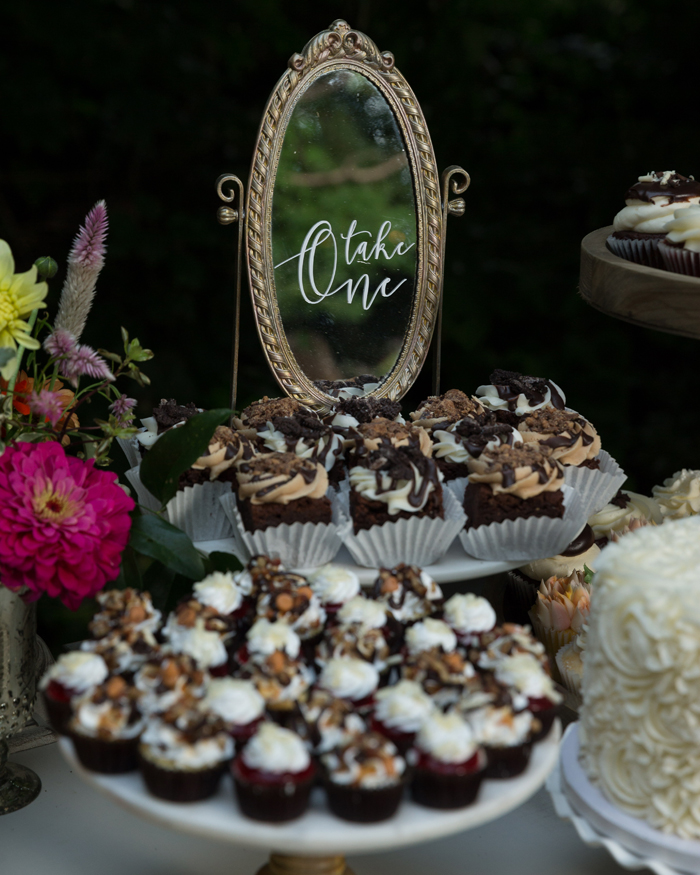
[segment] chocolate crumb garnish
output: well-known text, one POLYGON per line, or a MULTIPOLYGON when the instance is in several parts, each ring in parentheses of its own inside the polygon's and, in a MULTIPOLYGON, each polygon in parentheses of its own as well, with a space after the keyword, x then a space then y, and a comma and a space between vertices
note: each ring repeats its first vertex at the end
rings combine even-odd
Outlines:
POLYGON ((629 495, 621 491, 623 490, 619 490, 611 500, 610 499, 610 503, 624 510, 628 507, 630 500, 629 495))
POLYGON ((458 421, 466 417, 477 418, 484 414, 484 409, 478 400, 471 398, 462 391, 457 389, 452 389, 439 396, 430 396, 421 403, 415 413, 410 417, 418 422, 425 419, 437 419, 452 422, 458 421))
POLYGON ((368 423, 378 417, 393 420, 401 413, 401 406, 399 402, 385 398, 363 397, 354 397, 341 400, 330 415, 331 420, 336 413, 344 414, 354 417, 360 423, 368 423))
POLYGON ((382 382, 380 378, 374 375, 368 374, 363 374, 352 378, 344 380, 318 380, 314 381, 314 385, 322 391, 334 397, 339 397, 340 392, 344 389, 359 389, 364 391, 364 385, 382 382))
POLYGON ((267 422, 275 417, 292 417, 303 415, 318 418, 314 412, 297 401, 289 397, 271 399, 266 396, 261 400, 254 402, 243 410, 241 414, 241 420, 246 426, 258 429, 264 428, 267 422))
POLYGON ((516 482, 515 469, 522 467, 528 467, 538 474, 539 482, 545 483, 550 479, 551 469, 554 465, 564 476, 560 464, 550 458, 552 451, 548 448, 536 447, 529 445, 509 447, 508 445, 502 445, 481 455, 488 465, 488 473, 498 472, 502 474, 503 486, 507 488, 516 482))
POLYGON ((261 454, 239 465, 239 472, 251 476, 253 483, 274 478, 276 482, 266 489, 258 490, 257 495, 261 497, 278 488, 281 482, 276 479, 281 475, 289 480, 300 474, 308 485, 318 476, 318 467, 316 461, 306 460, 292 453, 274 453, 261 454))
POLYGON ((482 425, 479 421, 467 418, 454 425, 450 431, 458 436, 469 454, 474 458, 478 458, 484 450, 488 443, 498 440, 500 444, 508 444, 512 446, 514 441, 513 427, 500 423, 482 425))
POLYGON ((179 405, 175 399, 162 399, 160 403, 152 412, 157 424, 157 433, 161 434, 173 426, 192 417, 200 412, 192 401, 186 405, 179 405))
POLYGON ((539 443, 553 448, 573 446, 580 437, 584 446, 588 446, 594 442, 594 436, 584 431, 587 421, 577 414, 549 408, 545 408, 534 412, 525 418, 521 427, 525 431, 530 431, 540 434, 550 434, 554 436, 539 443))

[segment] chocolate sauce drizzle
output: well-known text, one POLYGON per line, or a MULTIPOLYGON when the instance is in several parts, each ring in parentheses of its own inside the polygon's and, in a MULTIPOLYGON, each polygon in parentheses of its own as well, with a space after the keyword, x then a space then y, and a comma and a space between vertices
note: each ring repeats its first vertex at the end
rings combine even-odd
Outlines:
POLYGON ((362 459, 361 465, 375 471, 376 491, 378 495, 396 489, 400 481, 408 481, 412 484, 407 500, 411 507, 420 508, 424 504, 431 485, 436 489, 440 486, 439 470, 435 462, 412 446, 396 448, 389 444, 380 446, 377 450, 362 453, 358 450, 357 456, 362 459), (386 476, 391 480, 388 488, 383 487, 383 481, 386 476))
POLYGON ((523 375, 518 372, 514 372, 501 369, 497 369, 490 375, 490 382, 496 388, 499 398, 507 402, 509 409, 514 410, 517 405, 517 397, 522 394, 531 405, 541 404, 545 401, 547 388, 550 392, 550 401, 553 407, 564 410, 565 402, 555 385, 550 380, 523 375))
POLYGON ((450 431, 458 437, 470 456, 477 458, 482 454, 487 444, 495 439, 502 445, 514 446, 514 435, 511 426, 502 423, 498 423, 485 425, 478 419, 465 418, 456 424, 450 431))
POLYGON ((670 202, 680 202, 700 197, 700 183, 695 181, 693 177, 687 177, 674 173, 665 184, 661 183, 662 173, 653 170, 650 175, 656 176, 653 182, 637 182, 626 193, 625 200, 637 200, 652 203, 654 197, 667 197, 670 202))
POLYGON ((334 444, 334 431, 315 416, 300 414, 293 417, 273 417, 270 421, 274 429, 283 435, 288 451, 293 454, 300 438, 309 447, 314 447, 311 458, 325 466, 326 460, 334 444), (320 445, 323 438, 326 438, 325 444, 320 445))

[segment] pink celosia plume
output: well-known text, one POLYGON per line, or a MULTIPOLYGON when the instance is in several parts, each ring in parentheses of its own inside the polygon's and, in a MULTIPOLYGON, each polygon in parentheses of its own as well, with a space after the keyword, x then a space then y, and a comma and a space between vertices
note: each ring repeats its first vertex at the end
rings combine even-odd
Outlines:
POLYGON ((29 398, 29 406, 32 413, 41 419, 47 419, 53 427, 60 420, 64 412, 64 408, 63 399, 59 391, 54 392, 48 389, 42 389, 39 393, 33 391, 29 398))
POLYGON ((109 409, 115 416, 120 426, 126 426, 132 421, 134 416, 133 409, 136 405, 137 401, 121 394, 112 404, 109 409))
POLYGON ((129 514, 135 503, 117 483, 114 473, 97 470, 92 463, 68 456, 58 442, 37 443, 21 443, 8 447, 0 458, 0 580, 11 589, 28 588, 35 599, 43 593, 60 598, 70 609, 76 609, 84 598, 95 594, 118 576, 122 553, 127 544, 131 522, 129 514))
POLYGON ((48 335, 44 342, 44 348, 53 358, 58 358, 70 355, 76 349, 77 343, 74 337, 68 331, 58 328, 52 334, 48 335))
POLYGON ((86 345, 77 345, 69 355, 59 363, 59 372, 69 380, 73 386, 77 386, 79 378, 83 376, 89 376, 95 379, 113 381, 114 377, 107 362, 90 347, 86 345))
POLYGON ((104 200, 98 202, 88 215, 75 240, 68 258, 67 272, 59 304, 59 308, 55 323, 55 328, 67 331, 77 340, 82 334, 94 297, 97 278, 104 264, 105 246, 108 224, 106 205, 104 200))

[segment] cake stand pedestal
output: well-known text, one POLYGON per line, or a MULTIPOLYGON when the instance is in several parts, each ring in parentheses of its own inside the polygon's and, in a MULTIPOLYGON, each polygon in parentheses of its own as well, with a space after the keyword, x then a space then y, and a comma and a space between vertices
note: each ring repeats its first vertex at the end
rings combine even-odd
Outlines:
POLYGON ((345 863, 344 855, 396 849, 447 836, 487 823, 513 810, 532 796, 544 783, 557 761, 561 728, 558 719, 547 737, 535 745, 529 765, 524 774, 509 780, 488 780, 483 782, 476 802, 468 807, 451 811, 441 811, 420 806, 408 800, 404 801, 397 815, 381 823, 359 824, 343 821, 332 815, 327 807, 321 788, 314 789, 309 809, 302 817, 288 823, 269 824, 245 818, 239 811, 230 779, 225 775, 218 793, 210 799, 192 804, 169 803, 148 794, 139 774, 104 775, 86 770, 77 760, 70 740, 64 738, 59 741, 59 748, 75 773, 87 783, 117 803, 142 817, 178 831, 228 842, 235 845, 266 850, 272 856, 260 872, 266 875, 353 875, 345 863))
POLYGON ((607 247, 606 242, 614 227, 610 226, 592 232, 583 239, 581 246, 580 294, 587 303, 606 314, 643 327, 693 338, 700 339, 700 279, 637 264, 614 255, 607 247))

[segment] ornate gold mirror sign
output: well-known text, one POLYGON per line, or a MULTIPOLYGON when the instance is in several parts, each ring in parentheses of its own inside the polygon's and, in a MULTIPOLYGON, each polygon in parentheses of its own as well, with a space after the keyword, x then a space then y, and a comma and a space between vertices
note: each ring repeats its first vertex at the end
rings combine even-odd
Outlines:
MULTIPOLYGON (((423 365, 440 312, 446 214, 464 212, 461 198, 448 203, 448 192, 464 192, 470 179, 461 168, 450 167, 439 180, 430 136, 418 102, 388 52, 381 52, 367 36, 351 29, 344 21, 338 21, 308 43, 302 54, 293 54, 265 109, 253 159, 246 204, 244 235, 249 279, 258 331, 268 362, 285 393, 310 406, 326 407, 333 403, 333 383, 353 381, 374 395, 400 399, 411 386, 423 365)), ((240 209, 220 208, 220 222, 240 221, 240 209)), ((236 195, 221 188, 232 176, 219 179, 219 195, 230 203, 236 195)))

